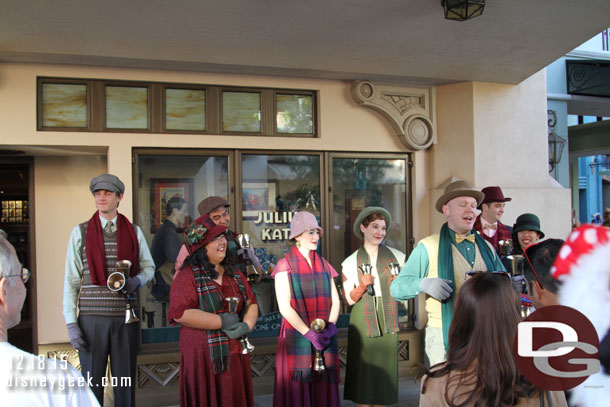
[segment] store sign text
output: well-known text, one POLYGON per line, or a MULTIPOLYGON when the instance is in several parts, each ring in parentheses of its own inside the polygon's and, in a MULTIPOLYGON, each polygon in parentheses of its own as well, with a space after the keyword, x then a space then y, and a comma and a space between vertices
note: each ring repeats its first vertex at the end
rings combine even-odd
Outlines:
POLYGON ((289 225, 295 212, 259 212, 257 218, 254 222, 256 225, 261 227, 261 241, 269 241, 288 240, 290 233, 289 225), (277 227, 264 227, 262 226, 275 225, 277 227))

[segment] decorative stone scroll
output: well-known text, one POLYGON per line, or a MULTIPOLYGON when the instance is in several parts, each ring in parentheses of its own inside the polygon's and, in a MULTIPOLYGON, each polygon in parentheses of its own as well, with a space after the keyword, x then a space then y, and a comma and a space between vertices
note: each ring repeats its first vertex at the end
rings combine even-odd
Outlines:
POLYGON ((420 150, 429 148, 436 140, 433 107, 433 89, 429 87, 418 87, 393 84, 384 84, 367 81, 353 81, 352 86, 352 96, 357 103, 377 111, 385 117, 396 132, 402 143, 411 150, 420 150))

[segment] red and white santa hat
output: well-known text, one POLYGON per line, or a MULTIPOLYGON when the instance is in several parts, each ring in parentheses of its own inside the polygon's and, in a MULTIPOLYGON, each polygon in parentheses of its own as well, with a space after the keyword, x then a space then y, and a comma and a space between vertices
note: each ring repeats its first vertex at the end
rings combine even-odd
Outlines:
MULTIPOLYGON (((558 295, 558 300, 561 305, 572 307, 585 315, 593 325, 601 342, 610 327, 610 266, 610 229, 596 225, 586 224, 574 230, 568 237, 558 254, 551 272, 554 277, 562 282, 558 295)), ((600 372, 590 376, 586 381, 572 390, 571 402, 575 405, 591 407, 608 407, 608 397, 600 396, 600 392, 591 389, 610 389, 610 375, 604 372, 600 372)))
POLYGON ((605 227, 589 224, 585 224, 573 230, 559 252, 551 270, 552 275, 555 279, 562 280, 562 277, 569 275, 572 269, 578 262, 581 257, 591 253, 598 247, 607 244, 610 240, 610 229, 605 227))

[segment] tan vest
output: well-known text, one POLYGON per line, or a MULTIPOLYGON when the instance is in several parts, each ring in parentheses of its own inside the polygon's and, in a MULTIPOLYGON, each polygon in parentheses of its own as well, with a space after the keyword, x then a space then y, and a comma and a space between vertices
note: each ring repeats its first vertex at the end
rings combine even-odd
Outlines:
MULTIPOLYGON (((457 290, 460 289, 466 278, 466 273, 473 270, 482 271, 487 271, 486 265, 479 250, 478 245, 475 244, 475 261, 472 267, 455 246, 451 244, 452 249, 454 272, 454 277, 457 290)), ((427 277, 434 278, 438 278, 438 251, 440 239, 440 232, 423 239, 420 243, 422 243, 426 249, 429 261, 429 268, 427 277)), ((428 326, 438 328, 442 328, 442 321, 441 302, 432 297, 426 298, 426 310, 428 314, 428 326)))

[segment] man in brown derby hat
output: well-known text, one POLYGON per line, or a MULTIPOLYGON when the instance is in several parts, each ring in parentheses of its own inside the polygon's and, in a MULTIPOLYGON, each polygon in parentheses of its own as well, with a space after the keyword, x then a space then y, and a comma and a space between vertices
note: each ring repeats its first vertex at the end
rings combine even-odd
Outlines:
MULTIPOLYGON (((252 245, 247 249, 241 248, 237 242, 237 238, 238 234, 231 230, 227 230, 226 234, 228 249, 227 253, 233 263, 242 273, 247 274, 245 267, 247 263, 246 258, 250 260, 258 273, 258 279, 250 284, 256 296, 258 302, 260 315, 270 312, 272 305, 272 290, 273 286, 270 279, 262 280, 263 270, 259 260, 255 254, 252 245)), ((210 196, 201 201, 198 205, 198 211, 200 215, 208 215, 211 220, 217 225, 221 225, 230 228, 230 203, 224 198, 217 196, 210 196)), ((189 254, 185 244, 181 248, 176 260, 175 271, 179 272, 184 260, 189 254)))
POLYGON ((409 257, 398 277, 391 283, 391 295, 397 300, 406 300, 415 297, 423 292, 427 295, 426 306, 428 321, 425 331, 425 343, 426 365, 431 366, 446 360, 446 350, 448 346, 448 332, 452 317, 455 291, 461 287, 469 271, 505 270, 494 248, 480 236, 472 231, 476 216, 477 208, 483 200, 484 194, 463 180, 458 180, 447 185, 442 196, 438 199, 435 206, 436 210, 447 217, 447 221, 442 227, 440 232, 427 237, 420 241, 409 257))
POLYGON ((474 230, 480 233, 487 241, 491 243, 495 250, 500 254, 500 250, 499 241, 511 239, 512 233, 512 228, 499 222, 504 212, 505 203, 511 201, 513 198, 504 197, 502 190, 499 186, 489 186, 481 189, 485 196, 479 207, 481 213, 475 221, 474 230))

